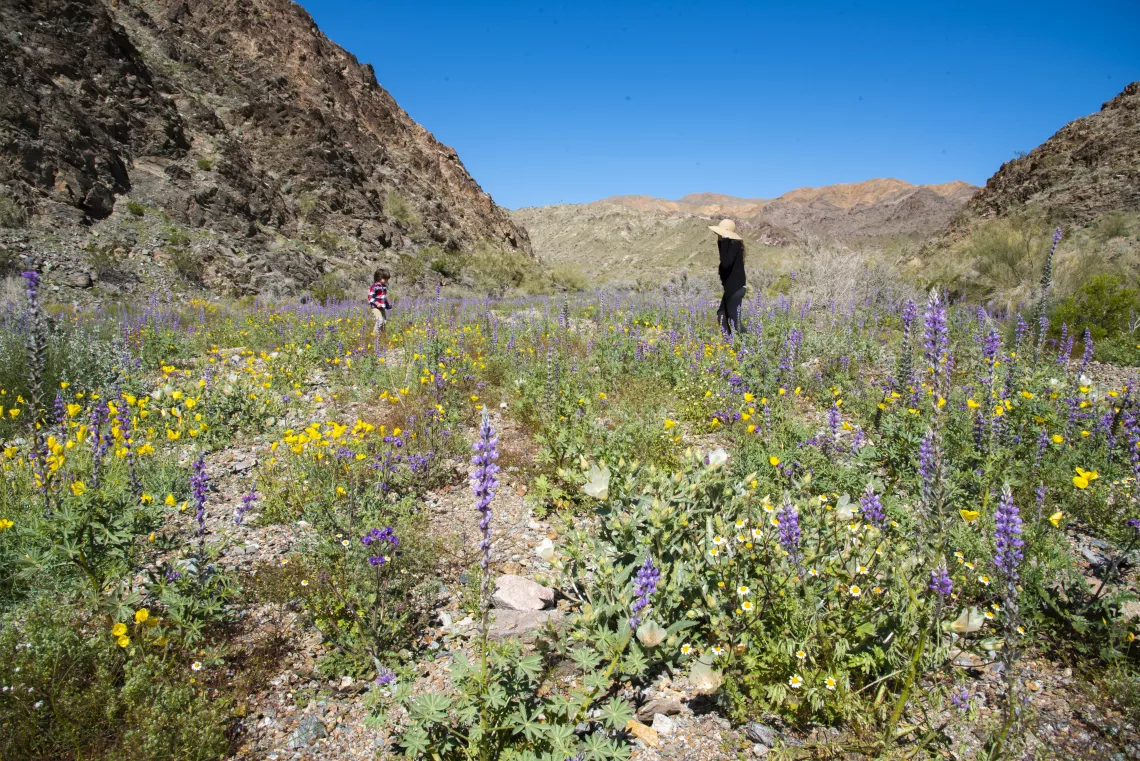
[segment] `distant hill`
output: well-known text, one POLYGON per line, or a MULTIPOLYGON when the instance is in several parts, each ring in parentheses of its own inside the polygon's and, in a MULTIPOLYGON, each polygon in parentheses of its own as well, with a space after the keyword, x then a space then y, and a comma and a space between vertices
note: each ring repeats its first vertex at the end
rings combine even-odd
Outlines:
POLYGON ((811 239, 837 240, 846 243, 860 243, 899 237, 924 237, 944 228, 977 188, 959 181, 935 185, 916 185, 890 178, 855 183, 792 190, 774 199, 745 198, 713 193, 694 193, 675 200, 634 195, 616 196, 585 204, 526 208, 513 212, 513 218, 527 229, 538 257, 551 266, 579 269, 593 279, 627 281, 650 269, 683 270, 692 265, 704 272, 715 251, 707 225, 726 216, 735 219, 745 239, 753 246, 783 248, 811 239))

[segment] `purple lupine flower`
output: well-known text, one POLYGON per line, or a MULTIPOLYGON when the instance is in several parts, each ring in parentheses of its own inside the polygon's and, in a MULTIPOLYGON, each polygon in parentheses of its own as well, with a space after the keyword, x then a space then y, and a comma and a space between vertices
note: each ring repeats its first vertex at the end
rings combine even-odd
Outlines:
POLYGON ((991 329, 984 338, 983 343, 983 357, 991 368, 995 362, 999 354, 1001 346, 1001 339, 997 331, 991 329))
POLYGON ((1008 484, 1003 487, 1002 494, 995 517, 995 551, 994 565, 1005 574, 1009 587, 1015 586, 1018 578, 1018 567, 1022 557, 1021 548, 1025 545, 1021 537, 1022 523, 1018 509, 1014 503, 1011 490, 1008 484))
POLYGON ((903 307, 902 315, 904 334, 909 332, 918 312, 917 306, 913 300, 908 299, 903 307))
POLYGON ((791 501, 790 496, 785 495, 783 507, 775 514, 779 525, 778 540, 780 545, 788 554, 790 561, 795 565, 799 565, 799 548, 801 540, 801 531, 799 523, 799 515, 791 501))
POLYGON ((953 591, 953 584, 948 572, 947 568, 944 564, 938 566, 932 571, 929 589, 944 597, 949 597, 953 591))
POLYGON ((928 510, 933 508, 933 492, 932 485, 937 466, 935 452, 933 432, 929 430, 920 443, 918 459, 918 474, 921 484, 922 499, 928 510))
POLYGON ((839 406, 833 403, 828 413, 828 424, 833 437, 837 437, 841 420, 839 406))
POLYGON ((241 500, 241 504, 237 509, 234 520, 236 525, 242 525, 245 516, 254 506, 258 500, 259 496, 255 489, 251 489, 251 491, 244 495, 241 500))
POLYGON ((379 686, 385 686, 395 681, 397 675, 392 671, 384 667, 380 667, 375 682, 379 686))
POLYGON ((373 549, 377 553, 367 559, 372 566, 380 566, 390 561, 390 555, 384 555, 384 549, 394 553, 399 544, 399 540, 391 526, 383 529, 373 529, 360 538, 362 545, 370 547, 374 544, 386 543, 387 547, 373 549))
POLYGON ((38 297, 38 289, 40 282, 40 276, 38 272, 29 270, 21 273, 21 277, 26 280, 25 287, 25 292, 29 302, 34 302, 38 297))
POLYGON ((498 439, 490 423, 490 416, 484 407, 479 436, 473 446, 474 455, 472 459, 473 472, 471 476, 477 511, 481 514, 480 527, 482 535, 480 546, 482 556, 481 565, 483 572, 483 600, 487 600, 487 587, 491 548, 491 529, 492 515, 491 504, 495 496, 498 484, 495 475, 498 471, 498 439))
POLYGON ((1062 325, 1060 338, 1058 342, 1058 354, 1056 360, 1056 364, 1061 365, 1065 364, 1069 358, 1069 355, 1065 353, 1065 345, 1070 339, 1068 327, 1067 323, 1062 322, 1062 325))
POLYGON ((56 427, 62 431, 66 429, 67 415, 66 404, 63 399, 62 392, 57 390, 55 397, 53 409, 56 427))
POLYGON ((204 463, 204 455, 200 455, 193 464, 190 482, 192 497, 194 501, 196 518, 198 523, 197 535, 204 536, 206 529, 205 521, 206 515, 207 494, 209 487, 209 482, 204 463))
POLYGON ((1084 374, 1085 371, 1094 354, 1094 344, 1090 329, 1086 326, 1083 336, 1084 349, 1080 368, 1078 375, 1084 374))
POLYGON ((924 356, 927 362, 933 370, 936 377, 940 375, 940 368, 947 359, 949 347, 949 340, 946 309, 937 290, 932 288, 924 318, 924 329, 923 340, 924 356))
POLYGON ((864 519, 881 529, 886 523, 886 515, 879 498, 875 493, 872 485, 868 484, 864 493, 860 500, 861 512, 864 519))
POLYGON ((644 563, 635 576, 634 589, 635 598, 631 608, 631 616, 629 621, 631 629, 636 629, 641 620, 640 613, 648 606, 650 597, 655 593, 660 579, 660 570, 654 566, 651 556, 647 556, 644 563))
POLYGON ((951 702, 955 707, 964 712, 968 710, 971 697, 970 692, 964 687, 957 687, 951 694, 951 702))
POLYGON ((1036 505, 1039 518, 1044 512, 1046 503, 1047 489, 1043 483, 1037 487, 1035 494, 1036 494, 1036 505))

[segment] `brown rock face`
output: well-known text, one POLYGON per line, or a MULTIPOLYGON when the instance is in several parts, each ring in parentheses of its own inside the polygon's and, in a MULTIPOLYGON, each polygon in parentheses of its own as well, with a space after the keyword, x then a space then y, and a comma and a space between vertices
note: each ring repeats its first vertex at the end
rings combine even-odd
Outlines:
POLYGON ((413 121, 377 82, 372 69, 327 39, 304 10, 289 0, 123 0, 115 7, 100 0, 8 0, 0 5, 0 192, 34 213, 32 225, 87 224, 119 213, 116 198, 129 193, 131 200, 163 211, 178 223, 232 237, 247 253, 265 254, 277 233, 292 238, 302 231, 331 234, 372 251, 412 250, 434 243, 446 250, 469 250, 479 242, 530 253, 529 239, 468 174, 455 152, 413 121))
POLYGON ((1094 114, 1071 122, 1042 144, 1024 156, 1005 163, 970 201, 967 208, 971 215, 982 218, 1003 215, 1032 204, 1043 209, 1052 221, 1081 224, 1109 211, 1140 209, 1140 82, 1134 82, 1094 114))

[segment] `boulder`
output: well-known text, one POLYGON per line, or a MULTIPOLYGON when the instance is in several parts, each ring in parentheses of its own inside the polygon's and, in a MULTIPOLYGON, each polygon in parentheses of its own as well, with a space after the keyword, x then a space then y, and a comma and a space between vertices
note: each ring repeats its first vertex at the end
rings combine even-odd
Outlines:
POLYGON ((523 577, 515 575, 502 575, 496 581, 496 587, 493 597, 493 601, 496 608, 520 611, 534 611, 541 610, 553 604, 554 596, 553 590, 523 577))
POLYGON ((296 730, 291 734, 286 746, 290 749, 305 748, 320 739, 328 737, 328 732, 326 726, 317 716, 310 714, 304 717, 296 730))
POLYGON ((674 716, 680 713, 683 707, 679 700, 658 698, 648 701, 637 709, 637 717, 639 721, 646 722, 651 722, 656 715, 674 716))
POLYGON ((533 642, 539 630, 550 623, 557 627, 563 622, 562 614, 558 611, 529 611, 495 610, 491 613, 492 619, 488 629, 488 635, 491 639, 500 640, 516 636, 524 642, 533 642))

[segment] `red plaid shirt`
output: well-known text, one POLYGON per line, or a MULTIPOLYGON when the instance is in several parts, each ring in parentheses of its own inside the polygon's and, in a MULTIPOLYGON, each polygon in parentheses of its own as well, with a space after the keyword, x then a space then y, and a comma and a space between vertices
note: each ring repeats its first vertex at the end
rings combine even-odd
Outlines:
POLYGON ((370 307, 388 310, 392 307, 388 299, 388 289, 386 284, 375 282, 370 288, 368 296, 368 302, 370 307))

